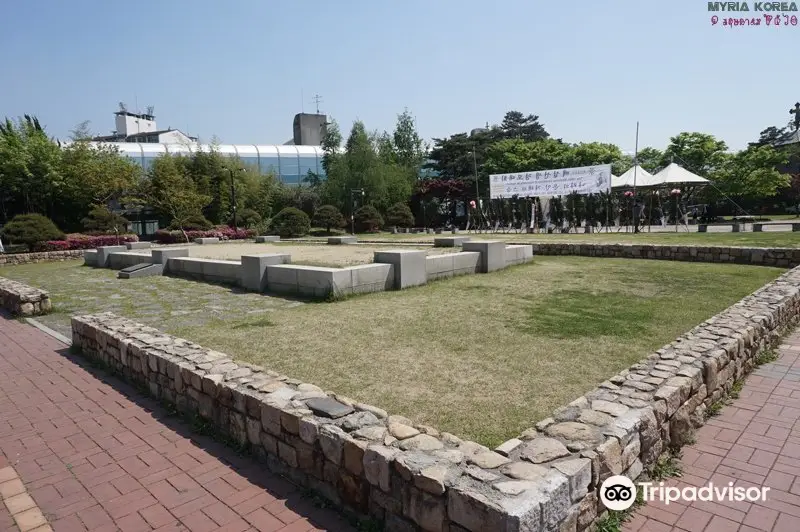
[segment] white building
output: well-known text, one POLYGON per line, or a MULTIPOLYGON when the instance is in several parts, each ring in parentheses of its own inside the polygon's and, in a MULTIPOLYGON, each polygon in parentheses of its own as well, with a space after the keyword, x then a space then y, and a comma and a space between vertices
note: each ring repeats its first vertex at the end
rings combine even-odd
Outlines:
POLYGON ((126 110, 121 103, 120 110, 115 113, 115 130, 111 135, 94 137, 92 141, 103 142, 142 143, 177 144, 195 143, 198 138, 189 136, 179 130, 170 128, 159 130, 152 112, 152 108, 149 108, 147 113, 134 113, 126 110))

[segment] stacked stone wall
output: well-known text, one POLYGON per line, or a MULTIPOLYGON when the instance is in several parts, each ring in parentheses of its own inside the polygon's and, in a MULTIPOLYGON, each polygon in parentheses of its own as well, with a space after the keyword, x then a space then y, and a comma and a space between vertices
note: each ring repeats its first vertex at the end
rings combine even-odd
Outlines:
POLYGON ((6 278, 0 277, 0 307, 8 311, 17 316, 32 316, 46 314, 52 310, 52 305, 47 292, 6 278))
POLYGON ((0 265, 13 265, 33 263, 59 261, 82 258, 85 250, 67 250, 63 251, 54 251, 27 253, 0 254, 0 265))

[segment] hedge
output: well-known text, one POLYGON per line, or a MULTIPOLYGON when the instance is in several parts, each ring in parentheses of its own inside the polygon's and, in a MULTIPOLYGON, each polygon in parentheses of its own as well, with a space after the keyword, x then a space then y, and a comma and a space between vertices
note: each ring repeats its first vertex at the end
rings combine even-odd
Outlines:
POLYGON ((93 249, 102 246, 120 245, 126 242, 136 242, 139 240, 137 235, 133 234, 107 235, 89 235, 77 233, 66 235, 66 240, 53 240, 38 244, 33 247, 37 251, 57 251, 87 249, 93 249))
MULTIPOLYGON (((253 238, 256 236, 256 231, 252 229, 241 229, 235 230, 231 227, 227 226, 218 226, 213 229, 202 231, 186 231, 186 235, 192 242, 195 238, 216 237, 222 240, 233 240, 253 238)), ((157 230, 153 239, 157 242, 164 244, 185 243, 184 237, 182 232, 178 230, 166 231, 168 230, 157 230)))

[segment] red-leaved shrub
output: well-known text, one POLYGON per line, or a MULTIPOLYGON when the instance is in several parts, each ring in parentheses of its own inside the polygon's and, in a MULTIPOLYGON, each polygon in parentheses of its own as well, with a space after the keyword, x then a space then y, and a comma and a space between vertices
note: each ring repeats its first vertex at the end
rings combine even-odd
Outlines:
POLYGON ((138 242, 138 236, 134 234, 108 235, 89 235, 78 233, 66 235, 65 240, 54 240, 35 245, 35 250, 40 251, 59 251, 68 250, 91 249, 101 246, 121 245, 126 242, 138 242))
MULTIPOLYGON (((236 230, 226 225, 222 225, 209 230, 186 231, 186 235, 191 242, 196 238, 201 238, 216 237, 222 240, 233 240, 253 238, 256 236, 256 231, 252 229, 244 229, 240 228, 236 230)), ((155 234, 155 241, 162 244, 186 243, 182 231, 176 230, 169 231, 165 230, 158 230, 155 234)))

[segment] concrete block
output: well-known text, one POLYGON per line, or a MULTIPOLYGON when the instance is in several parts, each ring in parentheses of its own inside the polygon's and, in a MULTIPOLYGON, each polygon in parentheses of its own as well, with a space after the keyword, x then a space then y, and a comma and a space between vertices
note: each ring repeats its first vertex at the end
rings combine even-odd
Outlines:
POLYGON ((426 259, 426 252, 423 250, 392 250, 388 251, 379 251, 374 253, 374 262, 394 265, 394 288, 401 289, 413 286, 423 285, 427 282, 426 259))
POLYGON ((131 266, 143 263, 151 263, 151 257, 149 253, 133 252, 118 252, 116 253, 112 253, 109 258, 109 267, 112 269, 119 270, 131 266))
POLYGON ((238 261, 234 261, 210 259, 202 259, 202 279, 208 281, 239 285, 241 281, 241 263, 238 261))
POLYGON ((471 237, 435 237, 434 240, 434 247, 459 247, 463 245, 463 243, 469 241, 471 237))
POLYGON ((753 232, 763 232, 763 223, 754 223, 753 226, 753 232))
POLYGON ((450 254, 453 258, 453 263, 454 275, 473 274, 478 273, 481 254, 478 252, 462 252, 450 254))
POLYGON ((426 257, 426 276, 428 281, 443 278, 452 277, 454 274, 454 261, 451 254, 444 254, 446 255, 430 256, 426 257))
POLYGON ((279 242, 281 238, 277 235, 265 235, 263 236, 256 236, 255 241, 256 243, 260 243, 279 242))
POLYGON ((259 292, 263 292, 267 287, 266 265, 287 264, 291 262, 291 258, 289 254, 274 253, 266 253, 264 254, 246 255, 242 256, 241 263, 241 286, 247 290, 259 292))
POLYGON ((209 244, 215 244, 219 243, 219 238, 217 237, 201 237, 193 239, 195 243, 200 245, 209 244))
POLYGON ((393 265, 389 264, 368 264, 364 265, 359 265, 346 268, 351 274, 351 284, 353 293, 364 293, 391 290, 394 286, 394 280, 393 265))
POLYGON ((166 273, 170 270, 170 266, 168 262, 170 258, 187 257, 189 256, 189 252, 188 248, 162 248, 158 249, 153 249, 151 254, 152 256, 152 263, 164 265, 164 273, 166 273))
POLYGON ((511 265, 522 264, 531 261, 533 257, 532 245, 510 245, 506 247, 506 264, 511 265))
POLYGON ((324 298, 333 295, 352 293, 352 273, 346 268, 330 268, 314 266, 283 264, 285 265, 266 265, 267 288, 270 292, 303 296, 317 298, 324 298))
POLYGON ((328 237, 327 243, 330 245, 351 244, 357 243, 357 238, 354 236, 334 236, 332 237, 328 237))
POLYGON ((150 242, 126 242, 125 245, 128 250, 144 249, 148 249, 152 247, 150 242))
POLYGON ((472 242, 464 242, 463 247, 464 251, 476 251, 482 254, 479 265, 479 273, 487 273, 501 269, 506 267, 506 262, 505 255, 506 247, 505 243, 496 241, 476 241, 472 242))
POLYGON ((157 276, 162 274, 164 265, 158 264, 142 263, 144 264, 137 265, 121 270, 118 274, 118 278, 127 279, 151 276, 157 276), (139 268, 135 266, 143 266, 139 268))
POLYGON ((707 232, 707 229, 708 225, 706 224, 698 224, 698 232, 702 233, 707 232))
POLYGON ((110 266, 110 256, 112 253, 123 252, 128 249, 123 245, 119 246, 102 246, 97 248, 97 253, 96 266, 105 268, 110 266))
POLYGON ((84 264, 88 266, 97 266, 97 254, 98 254, 97 250, 86 250, 84 253, 84 264))
POLYGON ((186 274, 191 276, 200 277, 202 276, 202 263, 203 259, 199 259, 186 257, 177 257, 169 259, 169 269, 174 274, 186 274))

